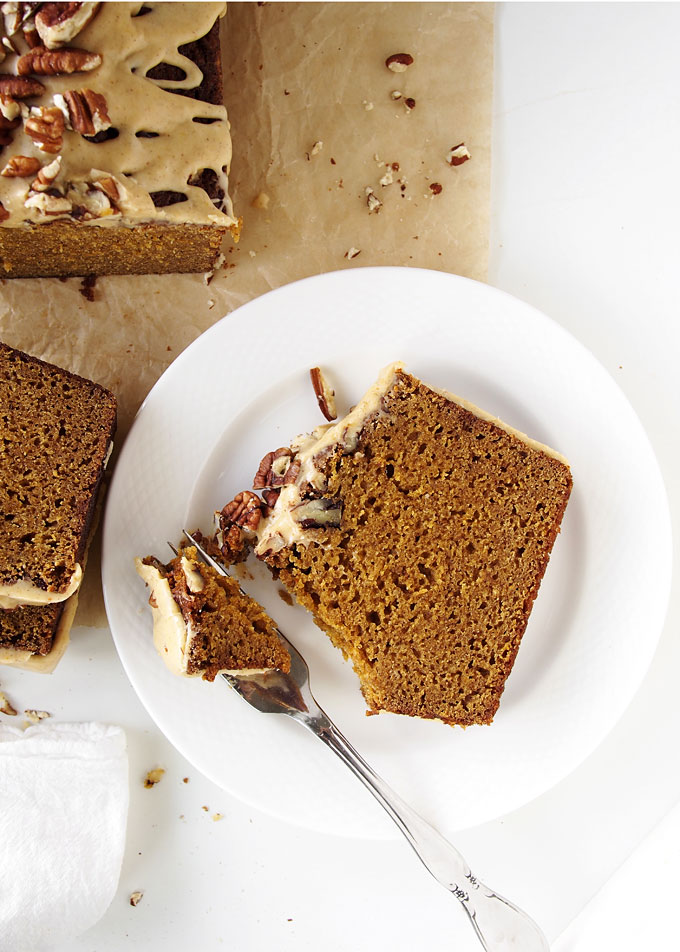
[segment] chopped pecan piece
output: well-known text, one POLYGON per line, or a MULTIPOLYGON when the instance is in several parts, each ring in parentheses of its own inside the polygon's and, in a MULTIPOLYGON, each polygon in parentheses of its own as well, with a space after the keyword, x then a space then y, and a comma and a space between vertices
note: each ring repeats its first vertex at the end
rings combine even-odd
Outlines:
POLYGON ((31 184, 32 191, 46 191, 51 188, 59 173, 61 165, 61 156, 57 156, 51 163, 41 167, 35 179, 31 184))
POLYGON ((116 204, 120 197, 120 193, 115 179, 111 176, 102 176, 93 182, 94 186, 106 194, 113 205, 116 204))
POLYGON ((63 46, 77 36, 96 14, 101 3, 83 2, 51 2, 42 4, 40 9, 35 17, 35 24, 38 32, 45 46, 49 49, 55 49, 63 46))
POLYGON ((286 447, 282 447, 265 455, 261 461, 253 481, 253 489, 266 489, 279 488, 288 482, 287 478, 293 456, 292 451, 286 447))
POLYGON ((39 46, 20 57, 17 63, 17 71, 19 76, 27 76, 31 74, 52 76, 90 71, 101 65, 102 59, 100 54, 74 48, 64 48, 56 50, 49 50, 44 47, 39 46))
POLYGON ((0 114, 3 119, 11 122, 20 121, 21 115, 21 105, 9 96, 0 95, 0 114))
POLYGON ((5 208, 1 201, 0 204, 0 222, 7 220, 10 216, 8 211, 5 208))
POLYGON ((25 130, 40 150, 54 154, 58 153, 62 148, 65 123, 63 114, 59 108, 55 106, 31 107, 31 112, 25 123, 25 130))
POLYGON ((396 53, 391 55, 386 59, 385 64, 387 68, 394 72, 404 72, 408 67, 412 65, 414 61, 413 56, 407 53, 396 53))
POLYGON ((275 489, 264 489, 262 494, 266 507, 266 514, 269 515, 275 506, 280 494, 280 489, 275 489))
POLYGON ((46 215, 52 216, 70 214, 72 210, 72 203, 55 189, 49 189, 46 191, 30 191, 27 198, 24 203, 25 207, 37 209, 46 215))
POLYGON ((35 78, 24 76, 18 76, 7 74, 0 74, 0 94, 3 98, 18 99, 24 99, 40 95, 45 92, 45 86, 35 78))
POLYGON ((331 388, 319 367, 310 368, 310 376, 312 384, 319 406, 325 418, 329 421, 336 419, 337 415, 335 403, 335 391, 331 388))
POLYGON ((5 167, 0 171, 0 175, 7 177, 27 177, 36 173, 41 167, 41 162, 36 158, 31 156, 17 155, 13 155, 8 161, 5 167))
POLYGON ((452 147, 446 156, 446 160, 448 164, 454 167, 459 166, 471 158, 471 154, 463 142, 461 142, 456 146, 452 147))
POLYGON ((304 501, 293 509, 294 517, 303 529, 324 528, 337 528, 341 526, 342 503, 339 499, 322 497, 304 501))

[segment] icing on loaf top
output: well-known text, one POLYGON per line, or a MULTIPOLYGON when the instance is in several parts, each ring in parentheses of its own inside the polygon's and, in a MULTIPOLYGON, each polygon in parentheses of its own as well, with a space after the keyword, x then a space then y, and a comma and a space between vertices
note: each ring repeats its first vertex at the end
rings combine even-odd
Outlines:
POLYGON ((60 219, 102 226, 148 222, 214 224, 236 228, 228 192, 228 169, 232 156, 226 107, 175 93, 175 89, 195 89, 203 80, 201 69, 178 49, 206 35, 227 7, 225 3, 108 3, 3 3, 5 61, 0 66, 0 217, 5 228, 60 219), (155 79, 146 75, 160 64, 168 64, 178 79, 155 79), (213 184, 213 199, 197 182, 209 178, 213 184))

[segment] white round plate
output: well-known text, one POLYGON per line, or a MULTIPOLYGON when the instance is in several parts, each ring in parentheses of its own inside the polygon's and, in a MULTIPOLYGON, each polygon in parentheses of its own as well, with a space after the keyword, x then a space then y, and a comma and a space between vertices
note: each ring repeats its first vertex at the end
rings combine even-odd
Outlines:
POLYGON ((605 737, 625 709, 646 672, 662 628, 670 585, 670 532, 665 490, 651 449, 635 413, 609 375, 587 350, 543 314, 491 287, 446 273, 400 268, 367 268, 320 275, 280 288, 237 309, 201 336, 172 364, 146 398, 120 454, 109 491, 104 530, 103 577, 107 613, 120 657, 134 688, 163 733, 193 765, 233 795, 270 814, 313 829, 344 835, 391 838, 397 831, 363 787, 324 746, 289 718, 257 714, 219 678, 214 684, 172 676, 153 648, 147 590, 134 571, 133 557, 151 554, 169 560, 167 541, 179 542, 182 527, 211 529, 213 512, 250 484, 262 455, 323 422, 308 378, 309 367, 321 366, 335 386, 340 414, 359 399, 385 365, 397 359, 427 383, 449 389, 568 456, 575 488, 537 601, 493 726, 463 729, 387 714, 368 717, 353 671, 304 610, 279 598, 279 586, 259 564, 243 585, 262 602, 309 661, 314 696, 363 755, 403 797, 446 834, 493 819, 533 799, 570 773, 605 737))

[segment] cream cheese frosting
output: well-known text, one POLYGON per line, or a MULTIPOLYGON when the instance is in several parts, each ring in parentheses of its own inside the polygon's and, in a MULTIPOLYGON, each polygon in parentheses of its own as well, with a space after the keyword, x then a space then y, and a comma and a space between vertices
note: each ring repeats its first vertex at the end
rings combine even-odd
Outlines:
MULTIPOLYGON (((8 216, 1 226, 12 227, 60 219, 69 220, 72 206, 87 204, 88 187, 109 177, 119 195, 112 206, 103 199, 101 208, 95 204, 92 217, 79 218, 79 223, 100 226, 154 222, 215 224, 228 227, 236 225, 228 195, 228 169, 231 159, 231 142, 226 107, 172 93, 173 89, 193 89, 203 80, 200 68, 177 49, 206 35, 226 9, 225 3, 110 3, 101 3, 97 14, 68 45, 101 55, 101 63, 92 70, 62 75, 38 75, 46 92, 19 102, 23 121, 12 132, 11 143, 3 149, 0 164, 4 170, 15 155, 38 159, 42 168, 50 167, 56 156, 41 150, 26 130, 26 119, 39 107, 64 108, 65 92, 89 90, 104 98, 111 126, 119 135, 95 143, 68 126, 68 109, 56 176, 49 191, 31 189, 33 177, 0 175, 0 200, 8 216), (192 183, 203 170, 212 170, 225 196, 218 207, 202 187, 192 183), (163 62, 185 73, 183 80, 148 79, 147 72, 163 62), (164 207, 155 207, 151 194, 161 191, 183 193, 187 199, 164 207), (58 213, 49 213, 50 204, 58 213)), ((12 53, 1 68, 6 75, 13 71, 12 53)), ((12 99, 5 109, 18 104, 12 99)))
MULTIPOLYGON (((334 423, 318 427, 311 434, 298 436, 292 443, 293 459, 299 466, 295 481, 283 486, 270 515, 259 522, 255 552, 259 557, 294 544, 306 545, 313 540, 318 541, 318 533, 304 528, 298 516, 309 487, 322 494, 326 488, 325 478, 317 466, 317 461, 337 446, 341 446, 345 453, 355 452, 362 429, 369 420, 384 412, 382 404, 383 399, 396 383, 398 372, 405 370, 403 362, 397 361, 384 368, 378 378, 355 407, 342 419, 334 423)), ((480 418, 497 426, 525 443, 533 449, 543 452, 568 465, 567 461, 561 454, 510 426, 498 418, 449 391, 428 385, 430 389, 480 418)))
POLYGON ((73 595, 78 589, 82 580, 83 573, 81 565, 77 563, 74 571, 65 590, 58 592, 42 589, 28 579, 22 579, 10 584, 0 585, 0 609, 11 609, 26 605, 47 605, 64 601, 73 595))
POLYGON ((138 557, 134 562, 138 573, 150 588, 149 603, 152 611, 153 623, 153 639, 155 647, 167 666, 174 674, 187 676, 187 648, 190 635, 189 628, 172 594, 168 580, 161 573, 157 567, 146 563, 138 557))

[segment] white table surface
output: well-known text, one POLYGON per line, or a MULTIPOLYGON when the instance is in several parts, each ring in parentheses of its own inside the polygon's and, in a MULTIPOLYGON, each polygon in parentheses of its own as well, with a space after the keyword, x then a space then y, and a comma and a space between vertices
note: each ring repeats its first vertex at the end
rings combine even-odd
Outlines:
MULTIPOLYGON (((538 307, 577 336, 610 372, 636 409, 655 449, 666 482, 676 539, 680 525, 680 391, 677 367, 680 350, 678 213, 680 209, 680 58, 680 7, 676 4, 511 4, 498 6, 490 283, 538 307)), ((475 952, 479 947, 457 903, 428 877, 405 843, 341 839, 282 824, 236 800, 199 775, 164 739, 129 686, 108 632, 80 630, 52 678, 11 671, 2 674, 3 690, 23 708, 43 708, 63 720, 100 720, 123 725, 129 738, 131 797, 126 853, 118 893, 104 918, 86 934, 53 952, 115 952, 129 948, 168 952, 178 949, 302 952, 361 950, 400 952, 424 948, 475 952), (154 765, 166 768, 164 779, 152 790, 142 787, 145 774, 154 765), (134 909, 127 898, 136 889, 145 893, 134 909)), ((680 799, 678 671, 680 667, 680 597, 676 574, 668 617, 654 661, 630 707, 604 743, 572 775, 537 800, 496 821, 460 833, 455 841, 479 876, 532 913, 560 952, 576 947, 556 939, 649 832, 680 799)))

